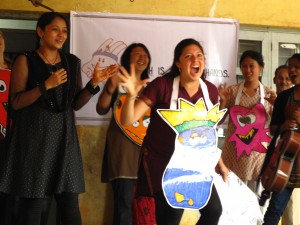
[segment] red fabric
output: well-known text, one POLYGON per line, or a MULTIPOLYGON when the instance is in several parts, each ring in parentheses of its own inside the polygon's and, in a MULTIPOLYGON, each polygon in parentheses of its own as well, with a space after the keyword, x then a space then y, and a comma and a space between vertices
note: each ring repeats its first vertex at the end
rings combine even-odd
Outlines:
MULTIPOLYGON (((133 203, 133 225, 152 225, 156 224, 155 211, 155 203, 154 198, 150 197, 146 197, 140 196, 142 197, 134 198, 133 203)), ((134 189, 134 195, 135 197, 135 193, 136 189, 134 189)))
POLYGON ((10 70, 2 69, 0 69, 0 140, 4 139, 6 133, 7 125, 7 108, 9 92, 10 78, 10 70))

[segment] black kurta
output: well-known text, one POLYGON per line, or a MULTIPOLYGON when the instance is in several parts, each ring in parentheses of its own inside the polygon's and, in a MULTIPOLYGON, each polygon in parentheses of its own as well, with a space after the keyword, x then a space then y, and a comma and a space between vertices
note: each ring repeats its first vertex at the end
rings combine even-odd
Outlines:
POLYGON ((80 65, 80 61, 75 55, 60 53, 63 61, 54 66, 46 65, 36 52, 29 52, 25 54, 28 60, 28 67, 29 71, 28 78, 27 90, 30 90, 40 83, 45 81, 52 71, 62 67, 66 69, 68 76, 68 82, 44 93, 36 102, 29 106, 13 112, 13 124, 10 143, 7 151, 1 151, 0 180, 0 191, 24 197, 33 198, 40 198, 57 193, 68 192, 77 193, 84 192, 84 180, 81 153, 75 126, 75 118, 72 106, 80 89, 77 84, 81 84, 80 65))

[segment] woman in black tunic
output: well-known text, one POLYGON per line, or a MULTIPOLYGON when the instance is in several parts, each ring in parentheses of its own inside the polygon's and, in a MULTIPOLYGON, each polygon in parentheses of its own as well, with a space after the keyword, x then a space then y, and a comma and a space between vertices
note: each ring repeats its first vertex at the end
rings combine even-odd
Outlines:
POLYGON ((68 27, 66 19, 60 14, 53 12, 43 13, 38 21, 36 32, 39 45, 36 50, 24 53, 17 57, 12 69, 10 103, 13 110, 13 124, 9 149, 1 156, 2 160, 0 167, 0 191, 20 197, 22 214, 19 219, 23 225, 40 225, 41 211, 44 200, 54 195, 60 212, 62 225, 73 225, 82 224, 78 202, 78 194, 84 192, 84 181, 82 159, 75 124, 74 110, 80 110, 100 89, 97 84, 115 73, 117 66, 110 66, 100 72, 98 63, 95 68, 92 78, 83 89, 80 71, 80 60, 74 55, 64 53, 60 51, 67 38, 68 27))

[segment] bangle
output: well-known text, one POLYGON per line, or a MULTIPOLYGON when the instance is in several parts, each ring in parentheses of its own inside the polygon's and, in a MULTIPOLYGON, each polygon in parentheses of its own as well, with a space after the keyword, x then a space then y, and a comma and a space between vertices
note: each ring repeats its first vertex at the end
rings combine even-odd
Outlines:
POLYGON ((45 82, 42 82, 38 84, 38 86, 42 95, 45 99, 48 99, 48 96, 47 91, 45 86, 45 82))
POLYGON ((128 100, 132 100, 137 98, 139 96, 137 95, 127 98, 128 100))
POLYGON ((100 90, 100 87, 98 85, 95 87, 93 87, 91 80, 86 84, 85 89, 87 90, 93 95, 97 94, 100 90))
POLYGON ((105 91, 108 95, 112 95, 113 93, 114 92, 110 92, 108 89, 108 86, 105 86, 105 91))

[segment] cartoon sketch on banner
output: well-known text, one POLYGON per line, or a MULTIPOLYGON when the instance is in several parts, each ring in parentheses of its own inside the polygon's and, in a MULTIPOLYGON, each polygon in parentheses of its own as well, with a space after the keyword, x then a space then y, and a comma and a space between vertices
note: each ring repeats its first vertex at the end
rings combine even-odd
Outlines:
POLYGON ((118 55, 128 46, 122 41, 118 41, 114 43, 112 38, 105 40, 100 46, 93 54, 91 60, 83 64, 82 68, 82 72, 86 74, 86 76, 90 79, 93 73, 95 65, 99 62, 100 62, 100 68, 104 69, 106 67, 113 64, 117 64, 118 62, 118 55))
POLYGON ((11 71, 6 69, 1 69, 0 72, 0 140, 3 140, 6 135, 7 125, 7 109, 9 94, 10 74, 11 71))
POLYGON ((157 110, 158 113, 176 133, 175 146, 174 152, 165 170, 162 180, 163 191, 168 202, 173 208, 200 209, 206 205, 210 197, 213 180, 213 176, 215 172, 215 168, 220 157, 220 151, 217 147, 217 141, 216 128, 217 124, 223 117, 227 109, 219 110, 219 104, 215 104, 208 112, 202 97, 195 105, 179 97, 178 102, 178 109, 157 110))

